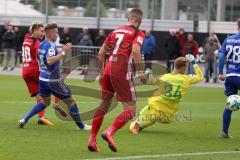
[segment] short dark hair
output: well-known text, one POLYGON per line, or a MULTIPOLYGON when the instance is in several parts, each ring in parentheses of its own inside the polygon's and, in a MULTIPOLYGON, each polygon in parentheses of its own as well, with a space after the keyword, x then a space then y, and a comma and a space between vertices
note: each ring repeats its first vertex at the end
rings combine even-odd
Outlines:
POLYGON ((139 21, 137 22, 141 21, 143 14, 142 10, 138 8, 135 8, 131 10, 129 14, 129 18, 131 18, 135 20, 136 22, 139 21))
POLYGON ((174 68, 179 69, 183 67, 186 67, 187 65, 187 59, 184 57, 181 57, 177 58, 174 62, 174 68))
POLYGON ((44 26, 42 23, 36 22, 32 24, 31 28, 31 32, 33 32, 41 27, 45 27, 44 26))
POLYGON ((88 36, 90 35, 87 33, 82 34, 85 36, 85 35, 88 36))
POLYGON ((51 24, 47 24, 44 28, 44 31, 47 32, 50 30, 52 30, 59 27, 58 26, 56 23, 49 23, 51 24))
POLYGON ((237 21, 237 24, 240 29, 240 17, 237 21))

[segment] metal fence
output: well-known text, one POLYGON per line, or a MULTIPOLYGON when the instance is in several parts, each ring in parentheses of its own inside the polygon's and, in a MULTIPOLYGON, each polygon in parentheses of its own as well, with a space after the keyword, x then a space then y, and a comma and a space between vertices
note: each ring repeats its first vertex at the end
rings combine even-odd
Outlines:
MULTIPOLYGON (((80 73, 80 75, 82 75, 91 74, 93 71, 95 75, 98 68, 97 67, 97 61, 98 63, 97 55, 100 48, 101 47, 91 46, 73 46, 71 50, 64 58, 62 62, 62 72, 67 74, 74 70, 78 70, 80 73)), ((61 46, 59 46, 59 51, 61 51, 61 46)))
MULTIPOLYGON (((74 46, 73 46, 71 51, 65 56, 62 62, 62 67, 61 65, 63 77, 65 75, 63 74, 69 75, 72 71, 78 75, 84 75, 83 79, 91 80, 95 79, 98 75, 99 74, 98 65, 98 57, 97 57, 100 47, 92 46, 80 46, 76 45, 74 46)), ((152 61, 145 61, 142 65, 146 67, 147 64, 151 63, 152 69, 157 75, 161 75, 165 73, 166 73, 167 70, 165 61, 159 61, 156 60, 152 61)), ((133 62, 132 69, 133 75, 135 71, 135 66, 133 62)), ((61 51, 61 46, 59 46, 59 51, 61 51)), ((107 61, 108 56, 108 52, 106 58, 107 61)))

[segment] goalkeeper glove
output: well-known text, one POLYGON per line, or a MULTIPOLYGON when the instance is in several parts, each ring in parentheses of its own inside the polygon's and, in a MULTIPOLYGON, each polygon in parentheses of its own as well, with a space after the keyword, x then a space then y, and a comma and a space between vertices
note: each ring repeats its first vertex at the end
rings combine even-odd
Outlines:
POLYGON ((150 74, 151 76, 153 73, 151 69, 147 68, 144 72, 144 75, 148 78, 150 74))
POLYGON ((189 59, 189 61, 192 65, 196 64, 195 59, 195 57, 193 55, 189 54, 188 54, 185 56, 188 61, 189 59))

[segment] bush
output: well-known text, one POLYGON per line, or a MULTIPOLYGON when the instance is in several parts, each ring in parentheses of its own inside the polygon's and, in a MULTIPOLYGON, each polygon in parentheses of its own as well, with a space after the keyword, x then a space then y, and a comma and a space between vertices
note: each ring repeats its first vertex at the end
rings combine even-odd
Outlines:
MULTIPOLYGON (((97 15, 97 0, 90 0, 87 5, 86 10, 84 14, 85 17, 96 17, 97 15)), ((100 17, 106 17, 106 9, 104 5, 102 4, 104 3, 100 3, 100 17)))

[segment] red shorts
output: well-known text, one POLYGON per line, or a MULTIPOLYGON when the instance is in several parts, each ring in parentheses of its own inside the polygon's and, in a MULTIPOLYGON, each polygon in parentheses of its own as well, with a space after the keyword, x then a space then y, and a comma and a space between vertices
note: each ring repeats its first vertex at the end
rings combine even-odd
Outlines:
POLYGON ((116 76, 105 74, 101 80, 102 96, 103 101, 104 100, 108 100, 111 99, 114 95, 116 93, 117 100, 121 102, 129 102, 136 101, 136 97, 135 88, 132 80, 126 80, 126 76, 116 76))
POLYGON ((23 75, 23 79, 24 79, 29 91, 31 97, 33 97, 37 95, 38 94, 39 86, 39 72, 34 72, 27 74, 23 75))

